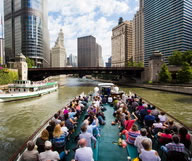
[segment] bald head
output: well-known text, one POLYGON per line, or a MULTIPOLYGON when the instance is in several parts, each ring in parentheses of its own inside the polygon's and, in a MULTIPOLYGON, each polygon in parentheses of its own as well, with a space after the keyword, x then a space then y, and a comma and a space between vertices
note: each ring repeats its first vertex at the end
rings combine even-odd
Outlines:
POLYGON ((85 147, 87 143, 86 139, 82 138, 83 139, 80 139, 78 143, 80 147, 85 147))

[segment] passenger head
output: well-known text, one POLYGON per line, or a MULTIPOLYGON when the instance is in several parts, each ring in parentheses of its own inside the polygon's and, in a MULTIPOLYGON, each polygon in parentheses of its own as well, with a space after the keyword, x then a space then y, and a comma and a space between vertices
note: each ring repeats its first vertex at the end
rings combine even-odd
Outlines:
POLYGON ((164 130, 165 134, 170 134, 170 130, 171 129, 167 128, 164 130))
POLYGON ((148 139, 144 139, 141 143, 144 149, 146 150, 150 150, 152 148, 151 141, 148 139))
POLYGON ((145 128, 141 128, 140 132, 142 136, 146 136, 147 134, 147 130, 145 128))
POLYGON ((132 129, 134 131, 138 131, 138 126, 135 124, 133 124, 132 129))
POLYGON ((161 111, 163 112, 160 112, 161 115, 165 115, 165 112, 161 111))
POLYGON ((45 150, 51 150, 52 146, 52 143, 50 141, 46 141, 45 144, 45 150))
POLYGON ((85 125, 84 124, 81 128, 82 133, 83 132, 86 132, 87 130, 87 126, 85 125))
POLYGON ((57 119, 59 115, 57 113, 53 115, 55 116, 54 117, 57 119))
POLYGON ((174 123, 174 121, 173 120, 169 120, 168 123, 168 124, 172 126, 174 123))
POLYGON ((83 138, 79 140, 78 143, 80 147, 85 147, 87 143, 86 141, 87 140, 83 138))
POLYGON ((172 139, 175 144, 178 144, 180 141, 179 136, 177 135, 173 135, 172 139))
POLYGON ((160 121, 160 120, 157 116, 156 121, 158 124, 160 121))
POLYGON ((33 141, 31 140, 27 142, 27 147, 28 151, 32 151, 34 149, 35 145, 33 141))
POLYGON ((174 134, 178 134, 178 128, 175 126, 173 126, 172 131, 174 134))
POLYGON ((55 127, 55 123, 52 119, 49 123, 49 125, 55 127))
POLYGON ((184 127, 181 127, 179 130, 179 134, 182 136, 180 137, 184 136, 184 137, 188 134, 188 130, 184 127))
POLYGON ((57 124, 54 129, 53 134, 54 137, 60 137, 62 133, 60 124, 57 124))
POLYGON ((65 124, 65 122, 63 121, 61 121, 60 125, 62 128, 65 124))
POLYGON ((41 133, 41 139, 46 140, 50 139, 49 138, 49 133, 45 128, 41 133))

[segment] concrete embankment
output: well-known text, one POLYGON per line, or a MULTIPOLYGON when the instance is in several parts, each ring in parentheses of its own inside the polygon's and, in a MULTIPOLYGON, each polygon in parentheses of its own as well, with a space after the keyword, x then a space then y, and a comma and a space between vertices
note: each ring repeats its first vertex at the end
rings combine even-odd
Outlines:
MULTIPOLYGON (((156 85, 140 84, 127 84, 128 86, 132 86, 145 88, 150 89, 158 90, 171 92, 185 94, 192 95, 192 86, 183 86, 167 85, 156 85)), ((122 84, 121 82, 120 84, 122 84)))

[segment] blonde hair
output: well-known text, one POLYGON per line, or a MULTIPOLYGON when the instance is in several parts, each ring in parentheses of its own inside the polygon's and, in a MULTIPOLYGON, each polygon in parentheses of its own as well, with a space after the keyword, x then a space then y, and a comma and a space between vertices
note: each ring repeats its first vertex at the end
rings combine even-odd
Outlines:
POLYGON ((49 133, 45 128, 41 133, 41 139, 46 140, 50 139, 49 138, 49 133))
POLYGON ((53 137, 60 137, 62 133, 60 124, 57 124, 54 129, 53 133, 53 137))

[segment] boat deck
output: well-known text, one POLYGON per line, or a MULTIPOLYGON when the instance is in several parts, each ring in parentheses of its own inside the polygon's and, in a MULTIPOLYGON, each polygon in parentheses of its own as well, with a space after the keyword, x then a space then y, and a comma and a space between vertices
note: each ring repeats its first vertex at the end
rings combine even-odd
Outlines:
POLYGON ((101 136, 99 144, 99 148, 98 161, 123 161, 127 160, 127 153, 126 149, 124 149, 116 144, 112 143, 115 142, 117 142, 119 138, 119 130, 117 126, 113 126, 112 127, 111 122, 114 121, 113 112, 114 112, 113 107, 112 107, 109 105, 105 105, 105 107, 107 110, 105 112, 106 121, 106 125, 104 126, 103 127, 101 131, 101 136))

